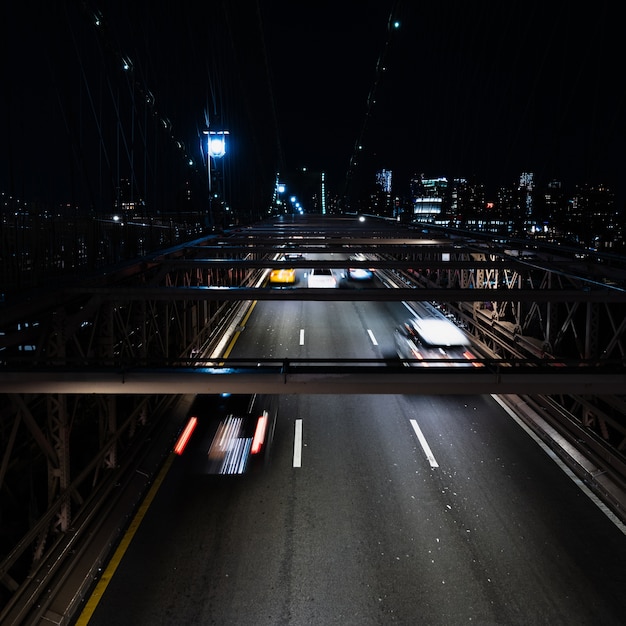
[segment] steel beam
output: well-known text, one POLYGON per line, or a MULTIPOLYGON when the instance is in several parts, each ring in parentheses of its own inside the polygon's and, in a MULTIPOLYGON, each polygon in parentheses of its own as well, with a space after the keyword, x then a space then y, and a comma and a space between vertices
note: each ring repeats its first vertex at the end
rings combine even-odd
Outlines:
POLYGON ((433 367, 429 368, 386 368, 378 367, 348 368, 340 367, 283 369, 275 367, 248 369, 227 368, 153 369, 118 371, 96 371, 72 370, 3 372, 0 382, 0 393, 75 394, 156 394, 163 395, 232 393, 237 394, 261 393, 274 394, 337 394, 341 395, 394 394, 462 395, 467 394, 539 394, 620 395, 626 387, 626 372, 610 373, 595 372, 593 368, 566 372, 557 367, 522 370, 515 368, 492 371, 486 368, 433 367))
POLYGON ((317 288, 268 288, 218 287, 124 287, 82 288, 68 289, 65 294, 70 298, 77 295, 94 296, 119 302, 138 300, 213 300, 226 301, 259 300, 332 301, 400 301, 477 302, 489 301, 538 302, 594 302, 611 303, 626 302, 626 291, 600 287, 596 289, 556 289, 552 290, 514 289, 401 288, 391 289, 361 288, 337 288, 333 289, 317 288))

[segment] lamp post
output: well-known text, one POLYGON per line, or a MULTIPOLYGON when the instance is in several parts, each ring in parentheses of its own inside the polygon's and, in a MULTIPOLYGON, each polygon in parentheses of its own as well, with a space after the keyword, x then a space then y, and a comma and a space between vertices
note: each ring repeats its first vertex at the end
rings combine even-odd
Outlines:
POLYGON ((283 199, 283 195, 286 191, 286 187, 284 183, 278 183, 276 188, 277 192, 277 203, 280 208, 280 210, 283 214, 286 213, 285 203, 283 199))
MULTIPOLYGON (((221 159, 226 153, 226 137, 230 132, 225 130, 217 131, 207 130, 202 131, 207 137, 207 166, 208 184, 209 206, 209 217, 212 225, 214 225, 212 210, 213 198, 221 195, 219 186, 214 195, 213 186, 213 171, 215 167, 212 168, 211 159, 221 159)), ((216 178, 216 182, 219 184, 219 178, 216 178)))

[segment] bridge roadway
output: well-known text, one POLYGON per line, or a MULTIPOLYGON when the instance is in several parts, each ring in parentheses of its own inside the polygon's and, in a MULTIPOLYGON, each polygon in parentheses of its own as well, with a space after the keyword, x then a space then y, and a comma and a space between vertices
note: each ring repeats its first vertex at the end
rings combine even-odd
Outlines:
MULTIPOLYGON (((493 413, 489 396, 477 399, 475 387, 459 398, 432 398, 433 388, 423 387, 420 393, 372 398, 296 398, 292 391, 283 391, 284 404, 271 471, 261 479, 229 484, 184 473, 179 462, 163 487, 162 502, 151 505, 151 517, 139 526, 147 533, 136 537, 89 623, 108 624, 122 613, 121 623, 147 624, 155 614, 166 615, 172 602, 181 621, 192 622, 188 616, 201 610, 220 623, 229 623, 236 611, 242 623, 262 622, 287 603, 293 616, 309 615, 329 579, 340 594, 326 590, 322 609, 323 623, 332 623, 331 614, 367 615, 359 623, 369 623, 377 609, 366 605, 370 588, 379 588, 378 572, 386 579, 385 603, 410 624, 417 613, 430 612, 431 623, 459 623, 448 615, 499 613, 500 623, 517 623, 501 616, 517 610, 530 622, 533 613, 549 616, 577 611, 578 597, 565 599, 583 581, 588 593, 598 597, 595 613, 610 617, 615 608, 606 598, 617 583, 591 584, 592 571, 581 565, 585 553, 574 536, 583 529, 596 559, 598 543, 621 555, 622 537, 610 524, 594 533, 597 517, 591 512, 576 514, 569 496, 562 503, 561 492, 569 494, 573 485, 560 483, 543 454, 536 474, 533 470, 535 452, 514 422, 493 413), (416 416, 432 445, 441 468, 429 471, 412 440, 401 435, 407 414, 416 416), (307 445, 303 470, 293 470, 285 457, 291 443, 287 430, 295 416, 304 419, 307 445), (445 585, 431 583, 429 566, 412 557, 437 536, 446 547, 429 555, 446 571, 445 585), (362 564, 372 545, 374 554, 403 555, 401 566, 362 564), (482 571, 496 571, 508 561, 514 564, 507 575, 492 577, 486 589, 477 584, 482 571), (525 596, 539 591, 551 600, 515 609, 525 596), (560 570, 564 550, 577 567, 560 570), (408 589, 429 588, 421 601, 408 589), (554 574, 538 579, 531 571, 548 569, 554 574), (489 560, 502 535, 506 547, 489 560), (545 558, 546 547, 562 556, 557 559, 545 558), (168 586, 169 594, 154 593, 162 583, 168 586), (473 560, 464 553, 469 545, 475 552, 473 560), (557 516, 556 535, 552 527, 551 517, 557 516), (550 541, 541 535, 548 526, 550 541), (459 601, 467 593, 473 601, 459 601), (554 480, 559 494, 555 505, 554 480)), ((300 305, 269 302, 255 308, 234 348, 246 354, 225 359, 233 364, 253 364, 249 353, 299 350, 325 354, 331 344, 345 352, 362 352, 365 329, 371 328, 382 345, 390 325, 387 307, 300 305), (296 313, 307 338, 300 348, 293 324, 296 313), (349 314, 332 321, 339 311, 358 313, 358 324, 349 314)), ((593 482, 622 504, 621 495, 605 472, 556 431, 520 397, 502 396, 497 400, 525 419, 588 485, 593 482)), ((292 376, 311 381, 316 361, 325 380, 349 367, 349 359, 295 359, 261 359, 267 373, 243 369, 231 375, 247 385, 274 379, 282 391, 292 376)), ((380 391, 375 379, 440 380, 449 383, 441 391, 457 393, 455 368, 427 368, 385 367, 382 360, 363 360, 355 379, 364 377, 380 391), (370 367, 374 380, 362 372, 370 367)), ((160 388, 181 392, 189 375, 197 385, 229 375, 230 368, 160 372, 160 388)), ((114 385, 134 385, 134 375, 150 379, 156 371, 132 372, 114 385)), ((485 368, 466 367, 458 379, 484 376, 485 368)), ((400 319, 406 314, 399 305, 393 307, 400 319)), ((561 367, 545 368, 561 377, 561 367)))
MULTIPOLYGON (((17 398, 19 410, 14 429, 17 433, 20 418, 32 428, 33 440, 46 454, 51 475, 50 485, 59 484, 57 478, 67 469, 63 462, 62 437, 46 443, 25 406, 28 399, 39 395, 68 397, 177 395, 228 391, 232 393, 262 391, 287 395, 330 394, 436 394, 440 395, 477 394, 572 394, 576 399, 624 394, 623 363, 612 371, 605 358, 602 367, 576 367, 500 368, 484 363, 484 367, 466 368, 460 373, 449 368, 409 368, 390 366, 388 361, 353 363, 300 361, 279 359, 259 365, 263 359, 253 359, 253 369, 241 363, 225 368, 214 362, 205 367, 142 368, 135 365, 142 360, 124 359, 135 367, 99 368, 71 367, 71 358, 65 358, 63 349, 42 360, 58 363, 55 369, 14 367, 4 363, 0 390, 6 398, 17 398)), ((125 337, 111 337, 111 346, 131 347, 129 357, 140 351, 142 322, 154 331, 149 340, 171 331, 153 311, 161 311, 154 303, 167 302, 176 315, 176 302, 209 303, 255 300, 287 305, 298 300, 318 302, 436 300, 453 304, 464 298, 494 305, 509 303, 513 291, 516 302, 527 302, 533 312, 535 303, 565 304, 568 308, 562 331, 575 323, 576 306, 621 305, 624 301, 623 290, 605 288, 602 284, 568 283, 556 289, 466 289, 442 289, 440 285, 382 290, 360 289, 314 290, 277 290, 239 286, 240 276, 247 276, 243 267, 233 262, 234 284, 219 285, 224 276, 222 262, 207 271, 215 287, 189 287, 191 274, 179 279, 176 274, 167 275, 169 287, 150 286, 165 283, 166 272, 159 273, 159 263, 153 264, 161 281, 145 280, 139 271, 138 284, 127 289, 129 270, 119 284, 88 283, 39 294, 2 311, 2 320, 10 330, 0 339, 7 349, 25 345, 54 346, 42 332, 54 326, 41 324, 43 309, 52 311, 64 324, 58 336, 81 344, 85 355, 91 347, 91 334, 83 340, 78 329, 92 329, 96 337, 105 337, 115 325, 96 326, 97 321, 122 312, 128 326, 125 337), (23 319, 36 323, 21 324, 23 319)), ((580 435, 587 437, 594 426, 602 433, 607 424, 620 426, 619 420, 604 421, 602 412, 594 411, 594 419, 578 425, 580 435)), ((495 317, 480 329, 483 340, 495 341, 506 326, 495 317)), ((586 480, 597 481, 607 474, 603 466, 578 459, 575 464, 584 465, 586 480)), ((469 272, 469 268, 451 265, 441 273, 449 278, 455 272, 469 272)), ((624 328, 618 327, 607 345, 614 349, 624 328)), ((598 327, 590 324, 577 328, 578 337, 598 327)), ((551 442, 561 437, 545 427, 551 442)), ((581 456, 570 442, 570 458, 581 456)), ((339 242, 330 254, 338 254, 345 244, 339 242)), ((190 337, 184 335, 177 345, 189 345, 190 337)), ((621 511, 624 503, 616 498, 613 503, 621 511)), ((379 242, 375 248, 382 254, 386 248, 379 242)), ((479 268, 488 277, 493 268, 479 268)), ((517 408, 525 403, 520 399, 512 401, 517 408)), ((525 324, 515 323, 515 334, 525 324)), ((502 345, 494 343, 486 347, 494 349, 502 345)), ((600 450, 594 459, 605 458, 600 450)), ((10 574, 10 563, 2 573, 10 574)), ((141 270, 151 265, 142 261, 141 270)), ((254 248, 247 240, 246 249, 254 248)), ((583 401, 576 406, 588 407, 583 401)))

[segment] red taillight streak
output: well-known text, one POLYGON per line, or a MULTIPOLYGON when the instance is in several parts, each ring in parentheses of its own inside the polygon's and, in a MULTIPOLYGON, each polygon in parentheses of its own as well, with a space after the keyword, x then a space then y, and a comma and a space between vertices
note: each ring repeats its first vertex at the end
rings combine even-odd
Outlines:
POLYGON ((483 365, 484 364, 475 361, 474 359, 476 358, 473 354, 468 351, 463 352, 463 356, 469 360, 472 360, 472 365, 475 367, 482 367, 483 365))
POLYGON ((191 417, 177 441, 174 448, 174 452, 180 456, 182 454, 192 434, 196 427, 197 423, 197 417, 191 417))
POLYGON ((265 438, 265 433, 267 425, 268 415, 264 410, 263 416, 262 414, 258 419, 252 443, 251 450, 251 454, 257 454, 261 449, 263 445, 265 438))

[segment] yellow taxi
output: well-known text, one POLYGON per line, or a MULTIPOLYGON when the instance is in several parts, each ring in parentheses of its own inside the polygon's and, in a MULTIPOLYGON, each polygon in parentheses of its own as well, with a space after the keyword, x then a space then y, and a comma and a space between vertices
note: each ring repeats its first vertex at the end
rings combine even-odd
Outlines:
POLYGON ((271 284, 295 284, 296 280, 296 272, 294 268, 282 268, 278 269, 272 269, 270 275, 270 280, 269 278, 271 284))

